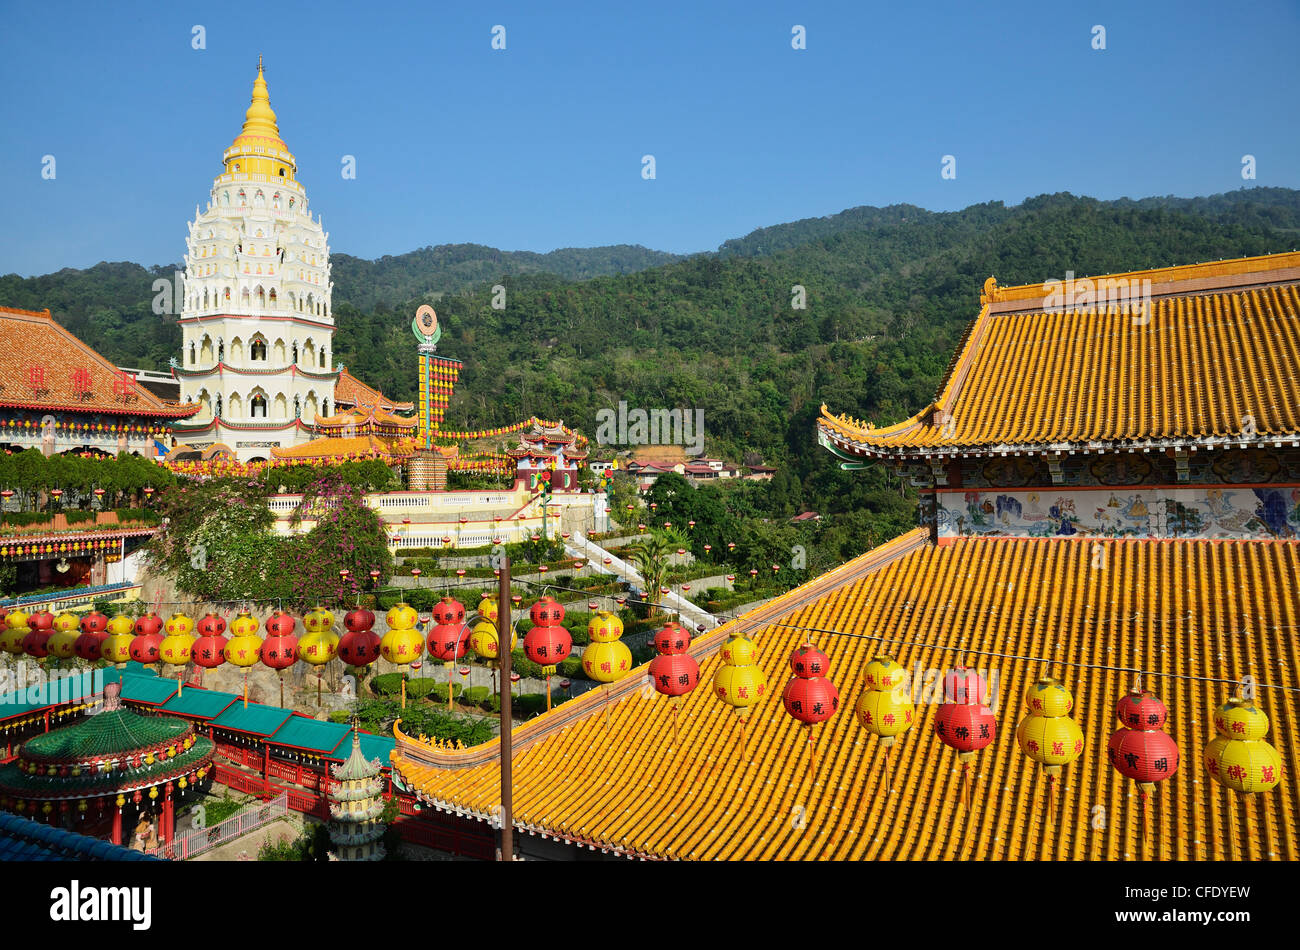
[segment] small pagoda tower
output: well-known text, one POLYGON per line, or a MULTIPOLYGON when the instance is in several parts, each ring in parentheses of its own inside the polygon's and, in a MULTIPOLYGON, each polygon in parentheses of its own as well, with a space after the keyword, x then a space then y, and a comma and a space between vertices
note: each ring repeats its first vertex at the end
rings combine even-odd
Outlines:
POLYGON ((380 760, 367 761, 361 751, 357 723, 354 719, 352 752, 344 763, 331 769, 333 776, 340 783, 329 792, 331 820, 329 824, 329 834, 335 849, 331 854, 331 859, 343 861, 376 861, 384 859, 386 852, 380 840, 386 827, 379 818, 385 806, 382 799, 383 783, 380 760))

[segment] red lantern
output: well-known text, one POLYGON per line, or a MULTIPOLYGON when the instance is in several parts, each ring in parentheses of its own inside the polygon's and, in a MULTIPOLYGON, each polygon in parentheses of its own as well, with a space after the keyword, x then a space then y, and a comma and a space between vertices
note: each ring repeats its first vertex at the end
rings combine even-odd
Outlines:
POLYGON ((346 614, 343 621, 346 630, 353 632, 369 631, 375 623, 375 616, 373 612, 365 608, 358 607, 346 614))
MULTIPOLYGON (((446 663, 450 663, 464 656, 467 652, 470 629, 463 621, 455 623, 439 623, 434 625, 427 638, 429 656, 446 663)), ((461 612, 463 617, 463 606, 461 612)))
POLYGON ((957 751, 962 767, 962 798, 967 810, 971 807, 971 769, 976 753, 992 743, 996 737, 996 717, 986 704, 989 692, 987 682, 973 670, 960 666, 947 673, 944 682, 947 701, 940 705, 936 713, 934 725, 935 733, 943 743, 957 751))
POLYGON ((684 654, 689 646, 691 638, 690 633, 676 621, 670 621, 654 635, 654 647, 660 655, 677 655, 684 654))
POLYGON ((382 638, 370 628, 353 629, 349 626, 349 631, 343 635, 339 643, 337 654, 346 664, 357 667, 365 667, 380 657, 380 643, 382 638))
POLYGON ((451 596, 445 596, 432 608, 432 617, 436 625, 459 625, 464 623, 466 613, 464 605, 451 596))
POLYGON ((196 624, 196 630, 200 637, 219 637, 224 634, 227 626, 225 619, 216 614, 209 612, 196 624))
MULTIPOLYGON (((649 672, 656 691, 671 698, 679 697, 691 691, 699 684, 699 665, 695 658, 684 652, 662 653, 651 660, 649 666, 649 672)), ((674 729, 676 710, 674 706, 674 729)))
POLYGON ((38 659, 48 657, 47 642, 54 631, 33 629, 25 635, 22 641, 23 650, 28 655, 38 659))
POLYGON ((30 615, 28 621, 29 628, 33 631, 41 631, 47 633, 52 633, 55 616, 47 610, 43 609, 30 615))
POLYGON ((159 662, 159 648, 164 638, 162 632, 144 633, 138 633, 140 626, 140 621, 136 623, 137 635, 132 639, 129 649, 131 659, 144 665, 159 662))
POLYGON ((108 619, 105 615, 96 611, 92 612, 82 617, 79 623, 80 630, 84 633, 106 633, 107 629, 108 619))
POLYGON ((564 607, 551 596, 547 594, 530 608, 530 616, 534 624, 540 626, 556 626, 562 623, 565 613, 564 607))
POLYGON ((826 654, 810 643, 804 643, 792 652, 789 661, 794 677, 788 681, 782 695, 782 701, 787 713, 808 727, 808 738, 810 753, 810 766, 814 776, 816 771, 813 726, 829 719, 838 711, 839 696, 837 688, 825 675, 829 668, 829 659, 826 654))
POLYGON ((100 659, 102 655, 102 644, 107 635, 106 629, 102 630, 85 629, 86 620, 92 615, 82 619, 83 631, 73 643, 73 653, 80 658, 90 661, 95 661, 100 659))
POLYGON ((198 623, 198 629, 202 635, 195 640, 191 647, 191 658, 196 665, 206 669, 216 668, 225 662, 225 649, 229 641, 223 634, 226 628, 225 620, 217 615, 209 613, 198 623))
POLYGON ((525 654, 529 660, 544 667, 554 667, 570 656, 572 649, 572 637, 567 629, 557 624, 553 625, 533 626, 525 636, 523 646, 525 654))
POLYGON ((276 610, 266 622, 265 627, 269 638, 291 636, 296 626, 296 620, 292 615, 282 610, 276 610))
POLYGON ((987 705, 989 694, 987 681, 974 670, 959 666, 946 674, 944 680, 944 688, 946 700, 953 703, 962 704, 973 703, 980 706, 987 705))
POLYGON ((1156 784, 1174 774, 1179 764, 1179 749, 1173 738, 1161 730, 1167 718, 1167 709, 1158 697, 1147 691, 1135 688, 1117 702, 1116 715, 1123 728, 1112 734, 1108 742, 1107 752, 1110 763, 1120 774, 1138 782, 1142 810, 1143 840, 1147 840, 1149 833, 1147 806, 1148 798, 1155 792, 1156 784))
POLYGON ((150 612, 150 613, 138 619, 135 624, 135 632, 137 636, 151 636, 160 633, 164 626, 164 622, 156 613, 150 612))

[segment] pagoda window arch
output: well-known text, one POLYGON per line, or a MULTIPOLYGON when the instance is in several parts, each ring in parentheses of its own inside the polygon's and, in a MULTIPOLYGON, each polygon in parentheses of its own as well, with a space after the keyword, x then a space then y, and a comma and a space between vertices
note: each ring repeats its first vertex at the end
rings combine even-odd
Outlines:
POLYGON ((224 361, 225 354, 224 341, 220 336, 217 341, 217 352, 216 357, 218 362, 224 361))
POLYGON ((269 303, 272 308, 277 308, 277 293, 275 288, 271 288, 269 292, 269 303))
POLYGON ((297 339, 294 339, 291 344, 291 361, 296 365, 299 361, 299 345, 297 339))
POLYGON ((244 352, 243 341, 238 337, 232 338, 230 355, 232 366, 242 366, 244 362, 244 352))
POLYGON ((215 396, 214 404, 215 406, 215 418, 222 418, 222 394, 218 392, 215 396))
POLYGON ((209 293, 207 288, 205 286, 203 294, 203 308, 207 309, 209 305, 209 293))
POLYGON ((319 354, 319 368, 324 369, 328 369, 328 358, 327 351, 322 347, 319 354))
POLYGON ((287 399, 284 393, 278 393, 275 398, 274 403, 274 411, 273 418, 278 421, 282 421, 288 419, 287 399))
POLYGON ((306 302, 306 310, 308 314, 314 313, 314 295, 308 294, 306 302))
POLYGON ((288 201, 288 206, 290 210, 293 210, 295 206, 295 198, 291 195, 288 201))
POLYGON ((264 363, 267 359, 267 343, 264 337, 258 335, 253 338, 250 343, 250 360, 264 363))
POLYGON ((243 410, 242 399, 237 392, 229 395, 227 402, 227 412, 230 418, 237 421, 243 418, 243 410))
POLYGON ((266 302, 266 298, 264 289, 260 284, 255 289, 254 294, 256 301, 257 308, 265 308, 266 302))
POLYGON ((267 418, 267 412, 268 408, 267 399, 263 392, 259 391, 250 398, 250 418, 256 419, 260 418, 264 419, 267 418))
POLYGON ((266 202, 264 194, 260 189, 255 192, 254 199, 254 208, 261 208, 265 207, 266 202))
POLYGON ((229 302, 231 298, 231 289, 228 285, 224 289, 224 297, 225 301, 229 302))
POLYGON ((191 366, 196 365, 197 351, 195 343, 191 340, 189 348, 188 361, 191 366))
POLYGON ((316 362, 316 348, 313 340, 308 338, 305 344, 303 356, 305 365, 310 368, 314 366, 316 362))
POLYGON ((304 416, 307 421, 314 421, 315 417, 319 414, 319 405, 314 390, 312 390, 307 393, 304 409, 304 416))
POLYGON ((294 417, 301 420, 302 414, 302 407, 300 395, 296 394, 294 396, 294 417))
POLYGON ((237 196, 239 199, 240 206, 247 206, 247 197, 245 192, 242 188, 238 191, 237 196))
POLYGON ((245 286, 241 291, 241 304, 243 308, 247 308, 251 306, 250 299, 250 290, 245 286))
POLYGON ((322 415, 328 417, 330 413, 330 402, 328 398, 322 401, 322 415))
POLYGON ((290 311, 298 309, 298 304, 297 295, 291 290, 288 295, 289 305, 290 311))
POLYGON ((222 206, 227 208, 230 207, 230 195, 228 191, 224 191, 222 197, 222 206))
MULTIPOLYGON (((280 210, 281 196, 279 192, 274 192, 272 200, 272 206, 274 210, 280 210)), ((281 169, 281 174, 283 174, 283 169, 281 169)))
POLYGON ((203 365, 207 365, 213 361, 213 345, 211 337, 205 334, 200 341, 199 352, 199 359, 203 365))
POLYGON ((283 366, 286 361, 287 348, 283 339, 277 338, 272 348, 272 357, 276 366, 283 366))

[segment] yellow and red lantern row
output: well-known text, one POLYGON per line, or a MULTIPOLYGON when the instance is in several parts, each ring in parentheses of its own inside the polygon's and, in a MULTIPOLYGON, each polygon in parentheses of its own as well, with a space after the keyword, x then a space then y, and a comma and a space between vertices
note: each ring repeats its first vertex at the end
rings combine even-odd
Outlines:
POLYGON ((304 617, 303 623, 307 632, 298 643, 298 657, 310 665, 316 667, 318 684, 318 706, 321 700, 323 673, 323 666, 335 658, 341 638, 333 632, 334 614, 323 607, 317 606, 304 617))
POLYGON ((988 706, 988 688, 986 680, 974 670, 959 666, 948 673, 944 678, 945 701, 936 712, 934 730, 941 742, 957 751, 962 768, 962 796, 965 807, 970 810, 972 797, 970 773, 976 753, 991 744, 996 737, 996 717, 988 706))
POLYGON ((183 692, 183 667, 190 662, 194 637, 190 634, 194 627, 193 620, 186 615, 176 612, 166 622, 164 626, 166 634, 159 646, 159 658, 164 665, 177 667, 178 696, 183 692))
POLYGON ((195 664, 206 669, 216 668, 225 662, 225 649, 229 642, 224 635, 227 627, 225 619, 215 613, 208 613, 198 623, 196 627, 199 637, 191 646, 191 656, 195 664))
POLYGON ((829 657, 809 642, 797 647, 790 656, 789 663, 794 675, 787 683, 782 695, 783 705, 787 713, 800 722, 807 726, 810 755, 810 768, 815 776, 816 763, 813 739, 813 727, 831 718, 838 710, 839 695, 837 689, 827 675, 829 668, 829 657))
POLYGON ((1264 738, 1270 726, 1268 716, 1252 700, 1232 698, 1215 710, 1214 722, 1217 735, 1205 748, 1205 762, 1208 772, 1215 781, 1231 790, 1249 795, 1269 791, 1281 783, 1282 765, 1280 755, 1264 738))
POLYGON ((88 554, 98 551, 116 551, 120 546, 122 536, 106 539, 84 539, 54 542, 11 542, 0 545, 0 557, 17 558, 27 558, 48 555, 68 554, 75 555, 88 554))
POLYGON ((1121 775, 1139 782, 1144 841, 1148 836, 1147 802, 1149 795, 1154 794, 1157 782, 1165 780, 1176 771, 1179 763, 1179 750, 1172 737, 1161 730, 1168 716, 1166 707, 1153 693, 1136 688, 1117 702, 1116 715, 1122 728, 1111 735, 1106 749, 1110 763, 1121 775))
POLYGON ((338 656, 346 663, 355 667, 365 667, 379 658, 381 637, 372 630, 375 619, 373 612, 365 608, 359 607, 345 614, 344 623, 346 631, 338 645, 338 656))
POLYGON ((1024 754, 1041 767, 1048 778, 1048 795, 1049 822, 1054 821, 1055 802, 1054 785, 1063 767, 1078 758, 1083 749, 1083 737, 1079 725, 1068 715, 1073 707, 1073 697, 1069 690, 1051 677, 1043 677, 1027 688, 1024 699, 1029 712, 1018 725, 1016 734, 1018 743, 1024 754))
POLYGON ((525 654, 531 661, 540 665, 546 681, 547 710, 551 709, 551 677, 556 671, 559 664, 569 657, 572 651, 572 636, 562 624, 565 613, 564 606, 547 594, 530 608, 530 616, 534 625, 525 636, 523 646, 525 654))
MULTIPOLYGON (((84 423, 56 420, 54 427, 55 432, 74 433, 82 433, 101 432, 134 434, 151 437, 168 434, 169 429, 136 424, 96 423, 84 423)), ((39 430, 43 427, 41 421, 28 419, 11 419, 0 422, 0 426, 18 429, 39 430)))
POLYGON ((687 652, 691 639, 689 631, 676 621, 670 621, 654 635, 654 644, 658 655, 649 663, 649 675, 656 691, 667 698, 673 717, 673 734, 675 742, 677 735, 677 718, 682 696, 691 691, 698 685, 700 672, 698 662, 687 652))

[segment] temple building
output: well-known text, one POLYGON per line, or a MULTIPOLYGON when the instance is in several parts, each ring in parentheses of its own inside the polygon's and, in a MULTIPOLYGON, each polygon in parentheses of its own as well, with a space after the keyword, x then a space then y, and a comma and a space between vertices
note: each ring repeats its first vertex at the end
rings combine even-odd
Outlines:
POLYGON ((381 840, 386 828, 381 818, 384 807, 385 781, 381 774, 382 762, 367 760, 361 749, 359 731, 354 721, 350 756, 340 765, 332 766, 330 771, 336 782, 329 791, 330 811, 329 834, 335 849, 332 853, 333 859, 343 861, 378 861, 385 859, 386 851, 381 840))
POLYGON ((294 157, 280 135, 261 62, 242 129, 222 156, 224 171, 214 180, 206 208, 189 223, 185 261, 185 299, 181 317, 182 355, 171 367, 181 383, 182 398, 202 406, 192 424, 177 428, 180 441, 198 451, 219 443, 229 447, 239 461, 270 460, 274 448, 290 448, 315 438, 314 418, 332 416, 338 408, 337 383, 343 383, 343 403, 356 408, 360 391, 381 395, 335 367, 328 236, 318 216, 312 216, 294 157))
MULTIPOLYGON (((1300 253, 1097 277, 1088 285, 1142 287, 1139 298, 1061 304, 1046 284, 1000 288, 992 281, 932 404, 898 425, 880 426, 823 411, 818 440, 851 468, 882 462, 908 474, 922 494, 921 526, 698 638, 688 649, 700 665, 700 684, 675 706, 655 691, 646 667, 514 729, 513 818, 518 849, 528 857, 566 859, 583 852, 630 858, 701 860, 1300 860, 1300 723, 1295 648, 1300 612, 1300 253), (1149 795, 1107 758, 1118 703, 1138 684, 1160 697, 1169 712, 1163 728, 1181 753, 1149 795), (961 665, 984 675, 996 736, 967 763, 936 732, 946 674, 961 665), (814 769, 808 730, 781 707, 792 652, 810 638, 831 658, 826 674, 839 690, 839 710, 816 729, 814 769), (1281 767, 1238 763, 1218 774, 1206 766, 1206 751, 1238 691, 1270 720, 1266 738, 1281 756, 1281 767), (1044 675, 1073 693, 1058 711, 1080 730, 1072 760, 1051 770, 1028 756, 1056 751, 1018 742, 1017 730, 1044 675), (871 660, 884 654, 903 666, 911 726, 886 743, 855 714, 871 660), (768 694, 742 720, 708 688, 724 660, 720 647, 737 632, 753 639, 768 694)), ((492 823, 501 804, 496 742, 462 752, 435 748, 399 732, 393 771, 429 807, 467 823, 492 823)))

